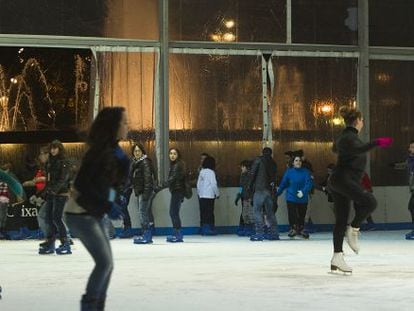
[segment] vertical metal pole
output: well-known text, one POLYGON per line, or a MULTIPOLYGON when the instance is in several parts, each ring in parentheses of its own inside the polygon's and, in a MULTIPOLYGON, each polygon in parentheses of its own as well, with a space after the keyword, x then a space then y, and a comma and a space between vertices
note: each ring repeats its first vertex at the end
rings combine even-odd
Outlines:
POLYGON ((291 0, 286 0, 286 42, 287 44, 291 44, 292 42, 292 5, 291 0))
POLYGON ((160 44, 160 49, 158 71, 158 88, 159 92, 158 101, 155 102, 155 119, 156 149, 158 172, 158 180, 161 182, 166 179, 168 172, 168 159, 169 137, 169 47, 168 24, 168 0, 158 0, 159 8, 159 12, 158 16, 159 20, 160 44))
MULTIPOLYGON (((262 108, 263 114, 262 145, 264 147, 271 147, 272 141, 272 129, 270 124, 269 107, 268 91, 267 72, 267 62, 264 56, 262 54, 262 108)), ((270 60, 271 62, 271 57, 270 60)))
POLYGON ((92 51, 91 72, 91 77, 94 76, 94 84, 93 86, 94 90, 93 99, 92 97, 93 108, 91 113, 92 117, 92 121, 96 117, 99 111, 99 107, 100 93, 99 95, 100 89, 100 79, 98 67, 99 66, 98 61, 96 48, 92 48, 91 51, 92 51))
MULTIPOLYGON (((362 129, 361 136, 364 141, 370 141, 370 119, 369 76, 369 8, 368 1, 364 0, 358 0, 358 41, 359 49, 357 89, 357 104, 363 115, 364 121, 364 128, 362 129)), ((367 173, 370 174, 370 160, 368 156, 367 173)))

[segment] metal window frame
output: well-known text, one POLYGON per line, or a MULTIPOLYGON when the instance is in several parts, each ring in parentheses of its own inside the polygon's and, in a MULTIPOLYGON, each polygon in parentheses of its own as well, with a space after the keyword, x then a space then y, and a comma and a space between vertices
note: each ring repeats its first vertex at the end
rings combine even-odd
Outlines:
MULTIPOLYGON (((90 49, 95 57, 97 52, 107 51, 118 52, 156 52, 158 56, 155 80, 155 120, 157 164, 160 172, 158 177, 161 182, 166 179, 168 166, 168 144, 169 140, 168 111, 169 104, 168 99, 169 73, 168 63, 170 54, 192 54, 258 56, 270 53, 274 56, 288 57, 341 58, 358 58, 358 71, 357 90, 358 104, 364 115, 367 125, 363 134, 365 139, 369 139, 369 60, 414 61, 414 47, 391 47, 369 46, 369 11, 368 0, 358 0, 358 45, 306 44, 292 43, 292 9, 291 0, 286 0, 286 43, 236 42, 226 43, 199 41, 170 41, 168 31, 168 0, 158 0, 159 8, 159 25, 160 35, 159 40, 142 40, 107 38, 89 37, 6 34, 0 34, 0 46, 15 46, 57 48, 90 49)), ((99 76, 96 75, 94 100, 96 105, 99 101, 99 76)), ((96 106, 93 113, 97 113, 96 106)))

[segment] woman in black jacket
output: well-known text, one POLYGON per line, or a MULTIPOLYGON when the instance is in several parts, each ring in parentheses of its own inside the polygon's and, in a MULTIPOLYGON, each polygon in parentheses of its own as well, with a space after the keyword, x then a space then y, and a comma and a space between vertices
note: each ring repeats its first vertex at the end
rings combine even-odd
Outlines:
POLYGON ((45 203, 41 208, 39 215, 44 225, 42 229, 47 240, 39 245, 39 254, 50 254, 55 252, 56 230, 59 235, 61 245, 56 249, 56 253, 60 255, 67 254, 71 254, 71 249, 68 237, 66 226, 63 221, 63 210, 69 194, 70 180, 70 169, 65 157, 65 150, 63 144, 58 140, 54 140, 50 145, 49 154, 49 158, 45 165, 46 185, 44 192, 45 196, 45 203))
POLYGON ((169 189, 171 193, 170 207, 169 211, 173 226, 174 231, 173 235, 167 236, 167 242, 171 242, 174 243, 179 242, 183 242, 183 235, 181 231, 181 221, 179 213, 181 205, 184 199, 185 187, 185 166, 181 158, 181 154, 177 148, 171 148, 169 151, 170 166, 168 179, 165 184, 169 189))
POLYGON ((336 222, 333 233, 334 253, 331 263, 331 271, 338 270, 345 272, 352 272, 352 269, 344 262, 342 246, 345 233, 350 247, 357 254, 359 250, 358 239, 359 229, 362 222, 375 210, 377 203, 375 198, 372 193, 364 191, 361 182, 365 169, 367 158, 366 152, 377 146, 382 147, 389 147, 392 143, 392 138, 385 137, 375 139, 374 141, 367 143, 362 142, 358 136, 363 126, 363 118, 361 112, 353 108, 346 106, 341 106, 340 113, 344 119, 346 127, 337 139, 332 150, 338 154, 337 163, 329 179, 328 184, 332 192, 336 222), (356 203, 355 216, 350 226, 347 226, 351 200, 356 203))
POLYGON ((108 236, 106 232, 104 217, 106 213, 112 219, 118 219, 122 218, 121 209, 115 202, 116 190, 125 180, 128 176, 129 166, 129 160, 118 144, 119 140, 125 139, 128 131, 127 117, 124 108, 119 107, 103 108, 97 116, 91 127, 88 139, 89 148, 84 157, 74 184, 74 193, 65 208, 66 221, 72 233, 79 238, 95 261, 95 266, 89 278, 86 291, 81 300, 81 310, 103 310, 108 286, 113 268, 112 253, 108 236))
POLYGON ((139 214, 141 219, 141 227, 144 235, 133 240, 135 244, 152 244, 152 236, 153 216, 151 210, 151 200, 154 189, 154 175, 152 162, 147 156, 143 145, 138 143, 134 145, 132 149, 133 157, 132 161, 133 161, 131 173, 131 181, 134 192, 137 197, 139 214))

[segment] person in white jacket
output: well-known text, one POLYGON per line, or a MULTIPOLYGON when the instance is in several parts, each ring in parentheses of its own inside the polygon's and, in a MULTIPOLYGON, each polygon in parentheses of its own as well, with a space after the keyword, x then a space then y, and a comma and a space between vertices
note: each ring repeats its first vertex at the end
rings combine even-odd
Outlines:
POLYGON ((200 223, 202 224, 201 231, 201 235, 218 235, 215 228, 214 207, 215 199, 219 197, 219 189, 218 189, 215 171, 215 160, 212 156, 207 156, 204 160, 202 164, 202 168, 199 174, 197 185, 197 192, 200 199, 200 216, 201 220, 200 223))

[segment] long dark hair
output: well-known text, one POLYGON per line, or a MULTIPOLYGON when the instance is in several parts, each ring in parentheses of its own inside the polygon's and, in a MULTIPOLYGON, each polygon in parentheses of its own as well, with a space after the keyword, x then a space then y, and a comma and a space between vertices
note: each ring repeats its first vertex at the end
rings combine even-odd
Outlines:
POLYGON ((202 168, 206 169, 210 169, 214 171, 215 169, 216 163, 215 158, 211 157, 212 156, 207 156, 204 160, 202 164, 202 168))
POLYGON ((146 155, 146 152, 143 145, 140 143, 134 143, 132 147, 132 155, 134 155, 134 152, 137 147, 140 149, 143 155, 146 155))
POLYGON ((120 124, 123 114, 126 110, 122 107, 108 107, 103 109, 99 112, 92 125, 90 129, 87 141, 91 149, 102 149, 115 145, 118 141, 117 137, 120 124))
MULTIPOLYGON (((176 148, 174 147, 169 149, 169 153, 173 150, 175 150, 177 153, 177 158, 176 162, 177 161, 181 160, 181 152, 176 148)), ((171 163, 171 160, 170 161, 171 163)))

